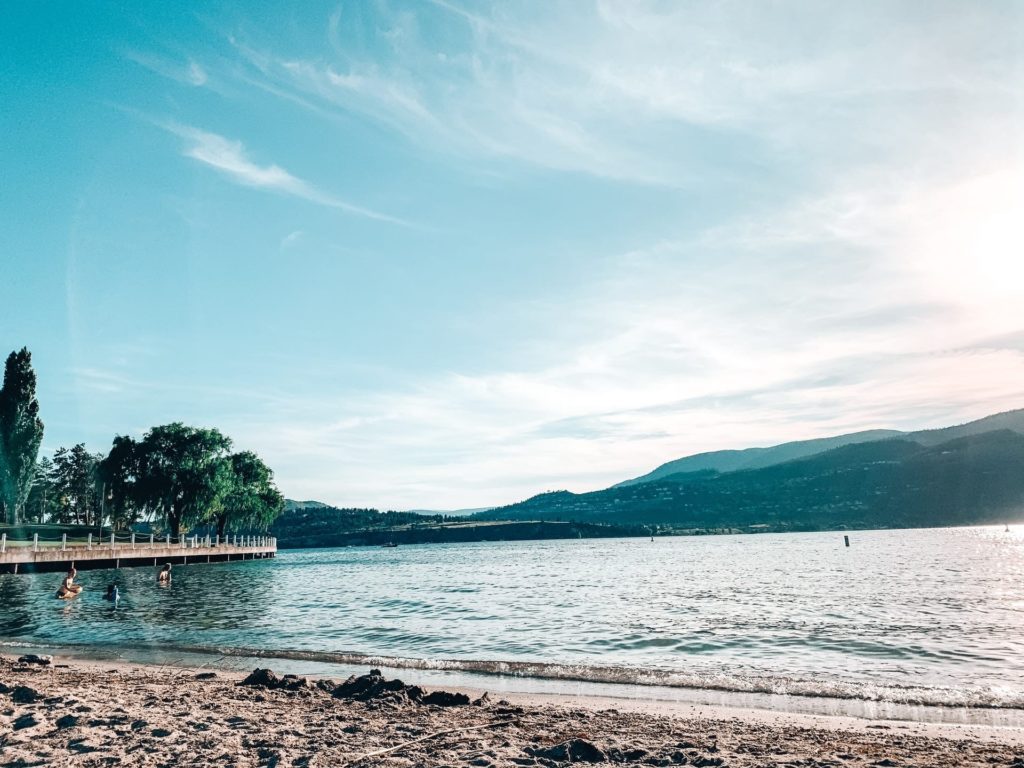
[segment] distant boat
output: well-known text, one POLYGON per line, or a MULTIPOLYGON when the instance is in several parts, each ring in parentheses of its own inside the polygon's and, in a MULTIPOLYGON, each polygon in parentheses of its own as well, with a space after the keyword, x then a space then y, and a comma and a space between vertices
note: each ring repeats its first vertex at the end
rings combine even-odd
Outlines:
POLYGON ((395 548, 399 546, 397 543, 393 542, 388 542, 384 544, 381 546, 384 548, 395 548))

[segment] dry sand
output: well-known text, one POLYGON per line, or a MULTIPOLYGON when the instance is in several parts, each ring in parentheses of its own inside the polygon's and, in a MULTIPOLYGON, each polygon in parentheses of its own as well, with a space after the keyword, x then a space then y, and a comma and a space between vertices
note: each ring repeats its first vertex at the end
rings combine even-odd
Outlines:
POLYGON ((327 681, 286 680, 283 687, 243 686, 237 673, 60 660, 49 666, 20 664, 12 657, 0 657, 0 766, 347 766, 560 766, 579 762, 599 765, 780 766, 1024 766, 1022 729, 873 721, 628 701, 529 696, 448 707, 421 702, 427 693, 408 687, 389 691, 385 678, 363 678, 342 689, 327 681))

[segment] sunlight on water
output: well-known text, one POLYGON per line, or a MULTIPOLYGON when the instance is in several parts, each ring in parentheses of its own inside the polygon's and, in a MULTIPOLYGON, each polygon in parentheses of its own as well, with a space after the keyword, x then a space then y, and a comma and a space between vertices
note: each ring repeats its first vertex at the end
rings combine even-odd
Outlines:
POLYGON ((1024 707, 1024 638, 1024 527, 1007 533, 1001 528, 852 532, 850 549, 843 546, 843 533, 466 544, 282 552, 277 560, 177 568, 171 589, 158 589, 151 568, 84 572, 85 595, 67 604, 52 599, 58 575, 0 576, 0 636, 8 641, 117 647, 214 648, 358 664, 368 655, 387 665, 605 682, 694 687, 930 704, 1024 707), (100 597, 108 582, 117 581, 124 598, 115 610, 100 597))

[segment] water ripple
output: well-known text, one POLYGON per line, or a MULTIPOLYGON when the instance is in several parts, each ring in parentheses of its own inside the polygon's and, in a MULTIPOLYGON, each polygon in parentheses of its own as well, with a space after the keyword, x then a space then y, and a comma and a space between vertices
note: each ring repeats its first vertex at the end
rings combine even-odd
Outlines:
POLYGON ((496 673, 657 684, 981 706, 1024 706, 1024 579, 1024 537, 992 529, 857 532, 848 550, 836 533, 682 538, 473 544, 283 552, 276 560, 178 568, 171 589, 157 589, 150 569, 82 572, 86 593, 68 604, 54 600, 55 575, 0 576, 0 636, 11 642, 152 647, 192 646, 257 650, 267 654, 341 654, 348 658, 387 658, 426 668, 477 668, 496 673), (107 582, 118 583, 123 599, 115 609, 99 598, 107 582))

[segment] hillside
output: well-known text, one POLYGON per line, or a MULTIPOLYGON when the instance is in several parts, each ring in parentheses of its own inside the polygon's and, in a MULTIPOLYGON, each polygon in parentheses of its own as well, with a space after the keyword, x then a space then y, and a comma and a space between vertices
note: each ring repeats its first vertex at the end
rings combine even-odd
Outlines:
POLYGON ((493 510, 476 517, 497 519, 570 520, 632 525, 645 524, 679 532, 729 528, 741 529, 800 530, 870 527, 911 527, 989 523, 1024 517, 1024 435, 1008 428, 973 434, 963 427, 936 431, 960 437, 933 444, 935 432, 925 433, 927 444, 904 438, 849 444, 810 456, 761 468, 724 472, 709 470, 673 473, 655 481, 582 494, 563 491, 539 495, 520 503, 493 510))
POLYGON ((1008 430, 1024 435, 1024 409, 1018 409, 989 416, 960 425, 943 428, 906 433, 906 437, 923 445, 937 445, 957 438, 970 436, 998 430, 1008 430))
POLYGON ((622 482, 612 487, 623 487, 651 482, 678 473, 713 471, 721 473, 765 467, 816 454, 850 444, 880 440, 903 435, 897 430, 872 430, 832 437, 791 442, 769 447, 759 447, 735 450, 724 450, 697 454, 668 462, 645 475, 622 482))
POLYGON ((990 416, 964 424, 945 428, 912 432, 902 432, 895 430, 869 430, 831 437, 791 442, 774 446, 700 453, 671 461, 642 476, 621 482, 614 487, 622 487, 655 481, 677 473, 711 470, 722 473, 761 468, 809 456, 847 445, 898 437, 925 445, 935 445, 957 438, 1006 428, 1024 435, 1024 408, 990 416))
POLYGON ((464 517, 483 512, 489 511, 492 507, 476 507, 471 508, 448 510, 424 509, 412 509, 407 511, 418 515, 433 516, 441 515, 447 517, 464 517))
POLYGON ((302 501, 289 499, 285 499, 285 511, 293 511, 299 509, 328 508, 331 506, 325 503, 313 500, 306 500, 302 501))
POLYGON ((472 521, 439 515, 426 516, 410 512, 382 512, 372 509, 341 509, 322 505, 288 509, 273 524, 270 531, 282 549, 323 547, 381 545, 390 543, 403 544, 527 540, 634 536, 646 534, 646 528, 593 523, 569 523, 558 521, 472 521))

